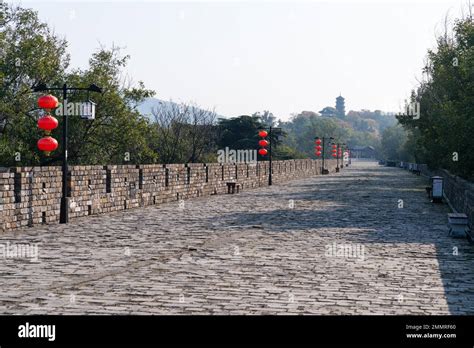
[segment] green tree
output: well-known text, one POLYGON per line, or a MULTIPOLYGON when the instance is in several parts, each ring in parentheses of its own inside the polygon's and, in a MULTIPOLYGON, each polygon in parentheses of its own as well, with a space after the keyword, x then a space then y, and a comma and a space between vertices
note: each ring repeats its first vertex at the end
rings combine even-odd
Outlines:
MULTIPOLYGON (((157 161, 157 153, 149 146, 153 134, 148 120, 142 116, 134 108, 144 99, 153 95, 153 91, 145 89, 144 84, 140 81, 136 87, 123 86, 122 70, 126 67, 129 56, 121 56, 119 48, 112 47, 111 49, 100 48, 89 61, 90 68, 84 71, 76 70, 67 76, 68 84, 79 86, 87 86, 94 82, 103 89, 103 93, 91 95, 96 103, 96 118, 92 121, 86 121, 78 117, 70 117, 70 143, 69 141, 71 163, 105 164, 110 163, 153 163, 157 161)), ((71 101, 83 101, 88 97, 82 93, 71 97, 71 101)), ((62 129, 58 129, 59 134, 62 129)))
POLYGON ((415 152, 419 160, 426 163, 433 168, 444 168, 467 178, 474 179, 474 139, 472 135, 474 131, 474 23, 471 15, 457 20, 454 25, 452 34, 447 32, 437 40, 437 49, 428 51, 428 61, 424 71, 426 78, 412 94, 410 103, 419 103, 420 117, 399 117, 399 122, 407 129, 411 131, 414 138, 415 152))
POLYGON ((216 112, 209 110, 205 110, 195 105, 183 103, 177 104, 171 101, 167 104, 162 103, 160 107, 156 107, 152 111, 155 121, 152 126, 155 133, 154 143, 161 163, 190 163, 203 162, 214 157, 209 155, 215 152, 215 144, 218 131, 216 123, 216 112))
POLYGON ((267 127, 275 127, 276 125, 276 117, 269 111, 266 110, 262 112, 264 113, 257 112, 252 115, 252 116, 256 116, 260 118, 262 124, 266 126, 267 127))
POLYGON ((69 57, 66 52, 67 42, 51 32, 46 24, 40 22, 35 11, 0 3, 0 145, 0 166, 6 166, 39 163, 40 155, 36 148, 36 143, 40 136, 36 123, 38 115, 36 104, 37 96, 31 92, 31 87, 40 82, 51 84, 56 84, 64 80, 64 72, 69 63, 69 57), (22 161, 16 161, 19 157, 22 161))
MULTIPOLYGON (((69 157, 71 164, 91 164, 124 163, 128 156, 131 163, 156 162, 156 154, 149 145, 153 137, 152 131, 147 122, 134 108, 143 99, 154 94, 145 88, 140 81, 136 87, 122 86, 122 71, 125 67, 128 57, 121 57, 118 49, 99 49, 90 60, 90 67, 84 71, 76 69, 66 73, 70 59, 66 51, 67 42, 53 34, 46 24, 39 21, 37 13, 31 10, 7 5, 3 3, 0 6, 0 55, 0 82, 2 86, 0 90, 0 166, 54 164, 60 159, 60 151, 55 151, 51 157, 44 157, 36 147, 37 140, 43 135, 36 124, 42 112, 37 108, 36 103, 39 93, 32 93, 32 86, 43 83, 49 86, 60 86, 64 83, 70 85, 84 87, 94 83, 103 88, 104 93, 91 96, 97 104, 95 121, 86 121, 74 116, 69 116, 69 157), (22 161, 16 161, 19 153, 22 161)), ((68 102, 78 102, 87 100, 87 95, 83 93, 69 95, 68 102)), ((62 126, 53 131, 53 136, 61 142, 62 126)))
MULTIPOLYGON (((262 123, 262 120, 260 116, 255 114, 252 116, 245 115, 228 119, 219 119, 219 139, 217 143, 218 147, 221 149, 228 147, 235 150, 242 149, 257 149, 259 140, 258 133, 260 130, 265 129, 268 131, 268 127, 262 123)), ((278 152, 278 148, 282 143, 282 139, 285 135, 284 131, 274 130, 271 138, 267 138, 272 142, 272 150, 275 150, 272 156, 273 159, 279 159, 278 154, 280 153, 284 156, 288 156, 290 152, 278 152)))
POLYGON ((407 139, 407 135, 403 128, 399 126, 393 126, 385 129, 382 134, 381 145, 381 150, 384 157, 388 160, 406 160, 404 150, 404 146, 407 139))

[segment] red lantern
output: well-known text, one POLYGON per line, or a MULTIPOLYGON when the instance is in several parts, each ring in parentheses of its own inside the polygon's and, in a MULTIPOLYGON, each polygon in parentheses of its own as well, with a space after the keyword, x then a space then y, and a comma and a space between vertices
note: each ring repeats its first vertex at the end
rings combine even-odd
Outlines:
POLYGON ((57 128, 58 124, 58 120, 50 115, 45 115, 39 119, 37 124, 40 129, 45 130, 46 135, 47 134, 50 134, 53 129, 57 128))
POLYGON ((269 142, 266 140, 260 140, 258 144, 260 145, 258 146, 264 147, 269 145, 269 142))
POLYGON ((334 149, 338 148, 337 147, 337 145, 333 144, 332 147, 334 149))
POLYGON ((41 96, 38 100, 38 106, 41 108, 49 110, 54 109, 59 105, 58 99, 55 96, 51 95, 43 95, 45 96, 41 96))
POLYGON ((322 149, 323 148, 319 145, 317 145, 316 148, 317 151, 321 151, 322 149))
POLYGON ((263 156, 267 155, 268 151, 266 149, 262 148, 263 149, 259 149, 258 153, 262 156, 263 156))
POLYGON ((320 145, 321 143, 321 138, 320 140, 319 138, 315 141, 316 145, 320 145))
POLYGON ((337 157, 337 154, 335 153, 332 154, 333 157, 337 157))
POLYGON ((58 148, 58 142, 53 138, 49 136, 46 136, 37 141, 37 145, 39 149, 39 150, 44 151, 46 156, 49 156, 50 153, 58 148))
POLYGON ((316 154, 316 156, 320 157, 321 155, 321 151, 317 151, 316 154))
POLYGON ((264 130, 260 130, 262 131, 259 131, 258 135, 263 138, 267 136, 269 134, 264 130))

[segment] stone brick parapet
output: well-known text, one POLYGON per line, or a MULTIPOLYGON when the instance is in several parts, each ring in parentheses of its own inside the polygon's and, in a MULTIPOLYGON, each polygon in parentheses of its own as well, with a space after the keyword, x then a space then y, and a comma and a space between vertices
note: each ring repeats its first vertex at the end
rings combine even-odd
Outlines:
MULTIPOLYGON (((209 163, 132 165, 85 166, 70 166, 68 178, 68 197, 70 197, 70 218, 111 212, 210 195, 227 193, 227 182, 237 182, 240 186, 240 191, 268 185, 269 163, 265 162, 230 164, 209 163)), ((59 223, 60 201, 62 193, 62 167, 50 166, 48 167, 18 167, 3 169, 0 173, 0 231, 41 224, 59 223)), ((272 182, 277 185, 289 180, 321 174, 321 160, 299 159, 297 160, 273 161, 272 182)), ((335 172, 336 160, 327 160, 324 165, 331 172, 335 172)))

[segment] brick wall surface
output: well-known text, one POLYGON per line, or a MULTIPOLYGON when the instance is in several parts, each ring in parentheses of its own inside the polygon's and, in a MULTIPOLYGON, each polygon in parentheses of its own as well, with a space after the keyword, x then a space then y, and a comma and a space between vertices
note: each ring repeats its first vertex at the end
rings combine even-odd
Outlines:
MULTIPOLYGON (((70 199, 69 217, 72 218, 134 208, 210 195, 227 193, 227 182, 237 182, 240 186, 240 191, 268 185, 269 162, 254 163, 224 164, 214 163, 131 165, 83 166, 73 166, 69 167, 68 186, 68 195, 70 199)), ((62 193, 62 174, 61 167, 16 167, 0 171, 0 232, 20 227, 59 222, 60 200, 62 193)), ((321 160, 300 159, 298 160, 274 161, 272 179, 274 185, 282 184, 286 181, 321 174, 321 160)), ((334 173, 336 166, 336 160, 326 160, 325 167, 334 173)), ((468 205, 472 212, 472 190, 468 205)))

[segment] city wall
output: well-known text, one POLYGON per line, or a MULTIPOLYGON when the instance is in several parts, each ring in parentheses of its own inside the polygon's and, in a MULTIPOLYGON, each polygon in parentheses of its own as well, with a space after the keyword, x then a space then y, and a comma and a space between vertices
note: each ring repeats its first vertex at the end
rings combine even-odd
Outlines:
MULTIPOLYGON (((267 161, 247 164, 225 164, 213 163, 133 165, 83 166, 70 166, 68 178, 68 196, 70 200, 69 218, 100 214, 117 211, 218 194, 227 194, 227 182, 237 182, 240 186, 240 191, 268 185, 269 165, 267 161)), ((16 167, 5 169, 0 172, 0 232, 26 226, 45 224, 54 224, 59 222, 60 204, 62 193, 62 174, 61 167, 16 167)), ((321 174, 321 160, 302 159, 297 160, 273 161, 272 184, 279 185, 287 181, 321 174)), ((331 172, 335 172, 336 160, 325 160, 325 167, 331 172)))

